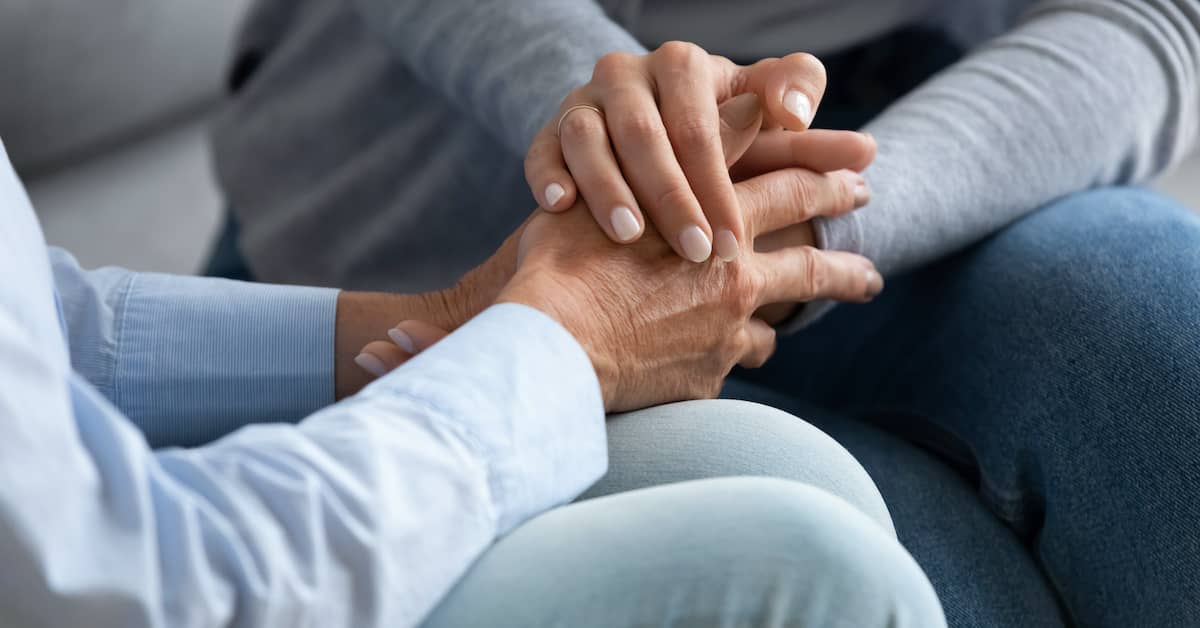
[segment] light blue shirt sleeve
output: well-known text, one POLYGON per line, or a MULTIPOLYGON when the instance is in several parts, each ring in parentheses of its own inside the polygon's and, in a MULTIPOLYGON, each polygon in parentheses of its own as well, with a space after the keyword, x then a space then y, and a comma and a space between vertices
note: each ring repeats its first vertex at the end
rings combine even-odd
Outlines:
MULTIPOLYGON (((119 627, 230 626, 412 626, 419 623, 494 539, 535 514, 572 499, 604 473, 607 459, 601 393, 587 355, 568 332, 540 312, 514 304, 495 306, 358 395, 318 411, 298 424, 250 425, 202 448, 152 451, 140 431, 98 390, 73 369, 60 322, 70 320, 65 300, 58 311, 50 262, 28 201, 0 152, 0 268, 15 270, 0 283, 0 558, 0 625, 119 627)), ((125 317, 125 332, 140 318, 125 317)))
POLYGON ((51 247, 50 257, 55 283, 62 307, 73 368, 139 427, 152 447, 197 445, 209 442, 250 422, 293 422, 334 402, 334 332, 337 290, 247 283, 219 279, 142 273, 109 267, 85 272, 68 252, 51 247))
POLYGON ((610 18, 595 0, 513 0, 481 2, 474 0, 354 0, 369 30, 388 46, 399 61, 503 141, 515 155, 524 156, 535 133, 554 116, 569 91, 587 82, 598 59, 606 53, 621 51, 642 54, 646 49, 630 34, 610 18))

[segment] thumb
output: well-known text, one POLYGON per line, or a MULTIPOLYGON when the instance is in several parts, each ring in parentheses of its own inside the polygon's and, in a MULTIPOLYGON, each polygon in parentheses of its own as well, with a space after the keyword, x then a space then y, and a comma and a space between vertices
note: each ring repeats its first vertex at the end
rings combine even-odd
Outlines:
POLYGON ((736 163, 755 141, 762 123, 763 113, 757 95, 753 93, 744 93, 730 99, 719 106, 720 132, 727 167, 736 163))

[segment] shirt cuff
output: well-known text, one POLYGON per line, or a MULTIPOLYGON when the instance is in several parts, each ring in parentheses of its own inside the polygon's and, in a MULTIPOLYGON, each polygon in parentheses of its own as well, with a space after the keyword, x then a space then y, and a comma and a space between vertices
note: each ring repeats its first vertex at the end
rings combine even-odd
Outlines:
POLYGON ((537 310, 517 304, 496 304, 398 369, 365 388, 361 395, 397 394, 423 402, 466 434, 468 443, 488 465, 490 486, 501 535, 533 515, 575 498, 604 474, 607 468, 607 448, 602 397, 597 377, 585 351, 564 327, 537 310))
POLYGON ((334 338, 338 290, 248 283, 225 280, 138 273, 129 281, 121 312, 114 367, 114 400, 141 428, 152 445, 190 446, 205 443, 251 422, 293 422, 333 402, 334 338))

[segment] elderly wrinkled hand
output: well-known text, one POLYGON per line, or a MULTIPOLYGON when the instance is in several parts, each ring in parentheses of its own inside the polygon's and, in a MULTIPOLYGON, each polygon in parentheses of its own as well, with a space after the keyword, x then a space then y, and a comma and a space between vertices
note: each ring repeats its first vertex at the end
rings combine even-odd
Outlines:
MULTIPOLYGON (((801 241, 782 247, 756 247, 730 262, 714 260, 699 265, 679 258, 659 231, 649 227, 646 236, 631 245, 618 246, 597 229, 583 202, 560 214, 538 211, 511 236, 494 256, 440 296, 451 316, 450 330, 497 301, 525 303, 552 316, 573 333, 592 358, 611 412, 676 400, 714 396, 733 365, 759 366, 774 349, 774 331, 755 312, 773 303, 800 303, 822 298, 850 301, 871 300, 882 288, 882 280, 868 259, 846 253, 821 251, 801 241)), ((855 209, 861 176, 849 168, 868 160, 875 147, 856 133, 813 131, 759 136, 735 164, 737 200, 742 209, 743 228, 752 241, 776 239, 817 216, 835 216, 855 209)), ((394 342, 372 342, 363 349, 387 369, 394 368, 439 339, 447 330, 408 320, 389 332, 394 342)))

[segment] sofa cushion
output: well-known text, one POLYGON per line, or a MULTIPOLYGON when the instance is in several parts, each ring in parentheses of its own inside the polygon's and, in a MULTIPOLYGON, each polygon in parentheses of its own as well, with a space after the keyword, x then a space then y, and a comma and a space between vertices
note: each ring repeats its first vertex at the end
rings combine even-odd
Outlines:
POLYGON ((249 0, 215 0, 203 2, 180 2, 172 0, 0 0, 0 127, 0 133, 16 166, 23 174, 43 172, 128 139, 182 115, 198 109, 218 98, 234 32, 249 0))
POLYGON ((190 274, 200 267, 222 214, 223 204, 210 169, 205 119, 199 118, 151 135, 73 166, 61 168, 52 174, 27 181, 28 191, 48 242, 73 252, 85 268, 113 264, 136 270, 190 274))

